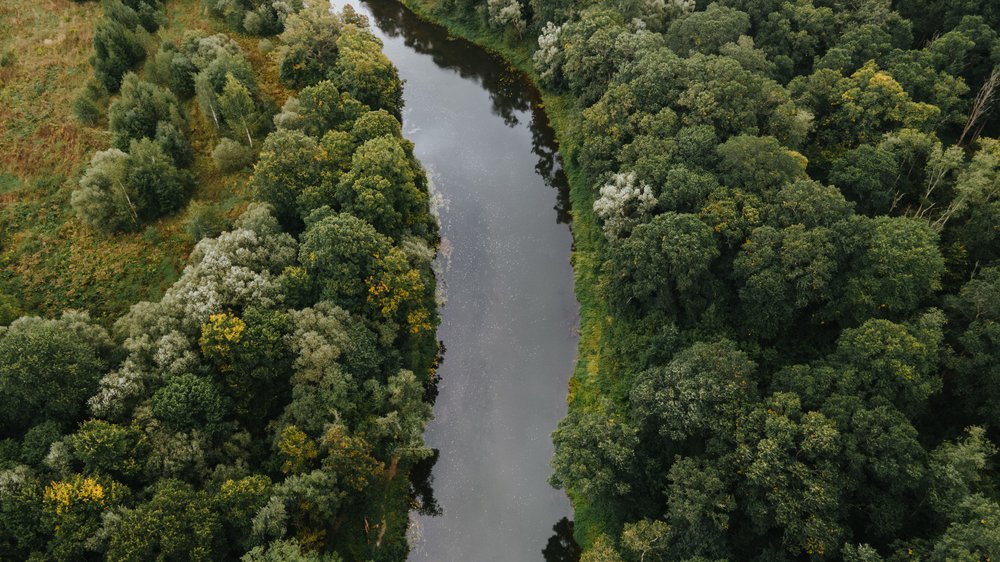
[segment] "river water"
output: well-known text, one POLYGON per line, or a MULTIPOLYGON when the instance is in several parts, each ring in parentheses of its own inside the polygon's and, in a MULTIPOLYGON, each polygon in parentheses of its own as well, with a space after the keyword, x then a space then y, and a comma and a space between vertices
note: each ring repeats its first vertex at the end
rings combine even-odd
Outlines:
MULTIPOLYGON (((572 513, 567 497, 547 484, 553 447, 549 436, 566 412, 566 392, 576 353, 578 316, 570 258, 572 240, 568 224, 568 195, 553 137, 536 92, 527 80, 500 60, 466 41, 451 39, 442 28, 424 22, 392 0, 373 0, 354 7, 369 17, 373 30, 404 80, 404 135, 415 143, 415 153, 426 168, 440 198, 442 246, 439 256, 439 279, 445 299, 438 336, 446 346, 433 422, 426 428, 426 443, 440 452, 432 471, 433 492, 442 513, 436 516, 414 513, 411 560, 448 562, 539 561, 556 522, 572 513)), ((334 0, 337 9, 347 2, 334 0)))

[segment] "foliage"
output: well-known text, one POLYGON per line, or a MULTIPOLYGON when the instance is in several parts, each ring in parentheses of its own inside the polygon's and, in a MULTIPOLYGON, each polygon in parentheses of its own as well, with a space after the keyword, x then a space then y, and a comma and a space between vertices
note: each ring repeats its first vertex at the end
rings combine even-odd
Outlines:
POLYGON ((232 173, 245 169, 253 163, 255 156, 252 149, 229 138, 222 138, 212 152, 212 158, 215 165, 218 170, 223 173, 232 173))
POLYGON ((769 0, 688 3, 536 0, 525 8, 527 38, 499 29, 481 2, 411 0, 419 12, 497 50, 539 80, 550 116, 559 134, 573 198, 577 292, 581 299, 581 358, 570 386, 570 411, 555 433, 554 484, 567 489, 576 509, 574 533, 591 560, 950 560, 995 558, 996 480, 990 471, 995 425, 995 322, 996 208, 995 117, 983 117, 976 92, 988 85, 997 60, 996 10, 982 2, 833 2, 769 0))

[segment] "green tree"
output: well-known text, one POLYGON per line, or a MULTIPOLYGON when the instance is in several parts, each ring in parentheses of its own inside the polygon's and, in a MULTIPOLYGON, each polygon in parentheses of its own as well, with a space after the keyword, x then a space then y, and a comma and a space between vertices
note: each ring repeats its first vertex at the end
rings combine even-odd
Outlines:
POLYGON ((279 130, 267 136, 263 144, 254 173, 249 183, 256 199, 269 203, 280 222, 287 227, 301 224, 299 201, 300 196, 307 188, 318 186, 324 182, 324 170, 321 150, 316 140, 299 131, 289 130, 279 130))
POLYGON ((896 316, 910 312, 940 287, 940 279, 944 269, 944 261, 937 246, 938 236, 926 222, 909 218, 878 217, 861 226, 867 240, 864 246, 851 262, 844 282, 841 306, 843 318, 857 322, 872 316, 896 316))
POLYGON ((372 109, 383 109, 400 119, 403 104, 402 93, 402 84, 396 69, 382 51, 380 41, 366 29, 359 28, 353 25, 345 25, 336 41, 338 54, 333 71, 337 85, 351 96, 372 109))
POLYGON ((321 297, 353 311, 361 310, 368 297, 367 282, 360 281, 372 279, 376 272, 377 262, 380 258, 389 254, 391 243, 389 239, 375 230, 370 224, 350 214, 343 213, 330 215, 309 225, 301 237, 300 261, 311 275, 319 281, 321 297))
POLYGON ((834 161, 829 177, 830 182, 839 188, 847 198, 857 203, 859 211, 869 215, 886 214, 892 209, 896 195, 896 179, 899 174, 899 166, 893 155, 886 151, 868 144, 863 144, 846 152, 834 161))
POLYGON ((129 27, 113 18, 105 17, 98 22, 94 32, 93 41, 95 51, 91 61, 97 79, 109 92, 117 92, 126 73, 144 60, 146 56, 146 51, 142 40, 133 27, 129 27))
POLYGON ((207 378, 191 374, 184 374, 171 378, 163 387, 156 391, 152 398, 152 414, 161 420, 173 431, 185 431, 195 429, 203 429, 209 431, 218 431, 228 415, 229 408, 218 386, 207 378))
POLYGON ((186 137, 187 126, 185 117, 177 99, 171 91, 142 80, 134 74, 130 73, 123 79, 120 96, 109 107, 109 129, 113 136, 112 140, 114 147, 124 151, 128 151, 133 140, 162 138, 165 142, 163 147, 173 159, 176 165, 185 166, 190 162, 191 149, 186 137), (162 127, 170 125, 181 137, 177 140, 167 142, 169 132, 162 127))
POLYGON ((328 6, 317 4, 306 8, 288 17, 285 23, 285 28, 280 37, 284 44, 278 51, 279 70, 281 78, 293 87, 300 88, 332 78, 331 71, 339 55, 338 39, 343 25, 340 17, 330 11, 328 6))
POLYGON ((724 340, 714 343, 699 342, 675 355, 668 365, 651 369, 637 375, 629 394, 631 410, 639 423, 655 428, 661 436, 678 441, 693 437, 715 436, 726 439, 734 430, 736 423, 756 399, 755 364, 730 341, 724 340))
POLYGON ((86 314, 67 312, 59 319, 44 319, 36 317, 22 317, 0 332, 0 422, 5 436, 17 435, 34 425, 50 419, 66 427, 79 421, 86 409, 86 400, 96 392, 98 381, 116 362, 116 349, 105 330, 92 324, 86 314))
POLYGON ((584 413, 575 409, 560 421, 552 436, 556 451, 552 461, 553 472, 549 482, 557 488, 572 489, 584 497, 601 498, 625 495, 633 489, 630 480, 635 460, 635 451, 639 443, 636 429, 604 405, 584 413))
POLYGON ((637 226, 629 237, 612 247, 607 265, 609 295, 618 307, 626 307, 635 299, 635 306, 646 306, 660 303, 668 307, 675 306, 678 298, 694 294, 710 275, 711 262, 720 255, 711 228, 692 214, 664 213, 653 218, 650 222, 637 226))
POLYGON ((750 19, 746 13, 713 2, 703 11, 694 12, 671 23, 665 35, 666 44, 680 56, 687 56, 692 52, 699 52, 705 54, 716 54, 724 44, 737 41, 741 35, 746 35, 750 28, 750 19))
POLYGON ((127 480, 134 477, 144 468, 143 463, 148 446, 144 435, 138 426, 124 426, 100 420, 87 420, 68 439, 74 458, 80 461, 86 474, 106 474, 122 480, 127 480))
POLYGON ((741 135, 729 139, 717 147, 719 178, 722 183, 730 187, 742 188, 752 193, 763 195, 780 188, 792 181, 805 178, 806 161, 802 155, 781 146, 776 138, 741 135))
POLYGON ((254 147, 254 137, 259 134, 263 127, 268 121, 267 117, 257 105, 251 95, 250 90, 231 74, 227 74, 226 83, 221 94, 217 100, 220 115, 228 130, 235 136, 241 139, 245 137, 250 148, 254 147))
POLYGON ((106 556, 109 561, 170 560, 218 560, 221 544, 221 523, 219 515, 212 509, 209 496, 204 492, 195 491, 190 485, 175 480, 163 479, 157 483, 152 498, 134 508, 121 510, 119 519, 111 530, 106 556))

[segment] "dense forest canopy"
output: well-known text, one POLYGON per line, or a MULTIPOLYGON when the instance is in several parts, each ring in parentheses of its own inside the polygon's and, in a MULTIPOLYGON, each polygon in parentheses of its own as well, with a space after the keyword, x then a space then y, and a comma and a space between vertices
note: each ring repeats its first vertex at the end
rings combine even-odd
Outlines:
POLYGON ((0 329, 0 558, 7 560, 399 560, 407 555, 408 510, 417 505, 408 475, 433 454, 423 443, 423 427, 430 418, 437 358, 435 280, 431 265, 438 242, 438 225, 429 208, 427 176, 401 133, 401 81, 362 16, 294 2, 206 1, 204 9, 236 33, 264 36, 284 85, 261 86, 265 70, 231 35, 188 32, 179 41, 159 40, 155 34, 169 22, 160 0, 104 0, 94 37, 93 76, 74 106, 79 119, 97 124, 106 119, 111 146, 93 156, 70 200, 79 220, 102 236, 124 236, 185 208, 194 186, 206 173, 230 174, 254 165, 245 191, 249 197, 231 226, 217 214, 194 212, 188 229, 200 237, 182 274, 157 302, 140 302, 110 325, 91 320, 86 312, 68 311, 53 319, 27 315, 0 329), (210 130, 214 147, 190 141, 194 127, 210 130), (279 104, 272 92, 288 91, 279 104), (213 161, 217 171, 198 166, 213 161))
POLYGON ((1000 11, 995 1, 785 0, 412 0, 415 8, 519 57, 531 51, 534 75, 548 91, 574 187, 578 279, 597 288, 578 287, 584 309, 583 363, 572 384, 570 413, 555 433, 554 485, 568 490, 576 508, 576 535, 585 548, 584 560, 987 560, 1000 555, 1000 508, 995 467, 1000 421, 995 403, 1000 382, 1000 263, 1000 116, 995 100, 1000 83, 1000 11))

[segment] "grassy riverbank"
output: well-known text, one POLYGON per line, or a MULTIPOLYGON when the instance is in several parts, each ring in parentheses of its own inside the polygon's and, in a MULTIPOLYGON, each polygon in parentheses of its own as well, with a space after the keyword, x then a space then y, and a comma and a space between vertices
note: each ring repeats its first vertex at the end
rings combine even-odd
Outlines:
MULTIPOLYGON (((608 354, 608 335, 613 329, 612 318, 597 293, 602 252, 606 242, 593 211, 595 195, 576 159, 581 142, 580 133, 581 109, 571 95, 553 93, 543 88, 531 60, 531 52, 525 43, 514 44, 496 33, 454 18, 443 17, 434 10, 434 0, 400 0, 404 5, 426 20, 444 26, 454 35, 470 41, 501 56, 513 67, 528 76, 541 93, 545 111, 555 132, 564 167, 570 186, 574 248, 572 259, 574 270, 576 297, 580 305, 580 337, 577 363, 570 385, 568 399, 570 408, 584 410, 598 403, 602 396, 619 396, 624 392, 613 383, 617 378, 607 374, 616 372, 613 358, 608 354)), ((575 513, 574 531, 577 541, 587 548, 598 535, 621 526, 613 517, 599 506, 590 504, 587 498, 570 493, 575 513)))

